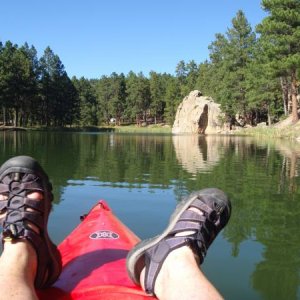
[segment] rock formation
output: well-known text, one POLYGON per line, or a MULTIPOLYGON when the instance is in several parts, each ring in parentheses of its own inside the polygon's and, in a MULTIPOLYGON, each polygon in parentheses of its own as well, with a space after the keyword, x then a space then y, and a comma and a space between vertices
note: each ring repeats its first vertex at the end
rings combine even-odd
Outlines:
MULTIPOLYGON (((208 120, 204 123, 208 125, 207 126, 204 131, 209 134, 217 133, 222 131, 223 125, 221 120, 224 116, 220 108, 220 104, 215 103, 212 98, 203 96, 200 91, 197 90, 190 92, 190 94, 184 98, 178 108, 172 130, 172 133, 176 134, 187 133, 199 133, 199 121, 201 114, 205 113, 206 104, 208 108, 208 115, 207 113, 208 120)), ((204 122, 200 122, 200 126, 201 124, 204 122)))

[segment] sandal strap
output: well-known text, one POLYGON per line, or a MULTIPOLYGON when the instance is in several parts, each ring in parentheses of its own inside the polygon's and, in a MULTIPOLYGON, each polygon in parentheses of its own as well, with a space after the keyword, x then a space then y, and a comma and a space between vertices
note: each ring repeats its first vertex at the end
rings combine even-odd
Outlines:
POLYGON ((8 200, 1 200, 0 203, 0 214, 5 212, 6 209, 8 204, 8 200))
POLYGON ((170 252, 178 248, 186 245, 190 246, 196 257, 198 257, 201 264, 205 256, 206 256, 208 245, 211 239, 211 233, 215 231, 213 222, 210 219, 214 212, 206 205, 203 206, 200 201, 196 201, 190 206, 198 208, 201 206, 201 210, 204 214, 190 210, 187 210, 183 212, 175 224, 174 228, 169 232, 167 237, 159 242, 157 245, 149 249, 145 253, 145 262, 146 270, 144 283, 146 292, 154 294, 154 288, 155 282, 162 265, 162 263, 170 252), (187 232, 192 231, 191 235, 175 236, 175 234, 182 232, 187 232))
POLYGON ((24 235, 24 228, 28 228, 28 223, 33 223, 41 231, 43 227, 43 220, 44 204, 40 201, 26 197, 27 193, 36 191, 43 192, 39 178, 32 174, 25 174, 20 181, 13 180, 10 176, 4 177, 2 187, 5 190, 9 192, 8 199, 4 201, 0 201, 1 205, 0 210, 7 210, 7 214, 0 223, 3 223, 3 236, 19 237, 24 235))
POLYGON ((26 237, 26 236, 25 232, 32 231, 34 231, 38 236, 41 232, 35 232, 35 230, 29 227, 29 224, 33 224, 38 227, 38 230, 41 231, 43 227, 43 216, 39 213, 35 211, 31 211, 13 210, 9 209, 4 223, 3 234, 4 237, 8 237, 17 238, 26 237))
POLYGON ((215 221, 216 217, 217 219, 217 214, 215 210, 210 207, 205 203, 203 202, 198 198, 197 198, 191 203, 190 207, 193 207, 201 211, 206 217, 207 218, 211 221, 215 221))
MULTIPOLYGON (((4 213, 6 210, 7 204, 8 206, 8 199, 4 200, 1 200, 0 203, 0 214, 4 213)), ((8 185, 6 184, 0 183, 0 194, 7 194, 9 191, 8 185)), ((2 226, 3 220, 5 218, 1 218, 0 221, 0 226, 2 226)))
POLYGON ((142 241, 135 246, 129 253, 127 257, 127 270, 130 277, 136 284, 140 285, 140 275, 143 268, 146 267, 145 282, 145 287, 148 294, 154 294, 154 289, 156 278, 165 259, 169 253, 175 249, 186 245, 190 247, 196 257, 197 262, 202 263, 206 254, 208 248, 214 239, 227 223, 230 217, 231 211, 231 204, 226 194, 222 191, 216 188, 208 188, 199 191, 193 192, 180 203, 177 205, 176 209, 170 219, 169 224, 165 230, 159 235, 151 239, 142 241), (194 211, 188 208, 195 208, 199 211, 194 211))
POLYGON ((36 274, 35 285, 38 286, 43 286, 46 280, 47 280, 47 275, 46 277, 47 272, 51 272, 50 267, 52 267, 47 264, 48 257, 47 257, 42 253, 47 253, 45 248, 47 247, 41 236, 32 230, 28 229, 24 229, 24 235, 26 238, 32 245, 35 249, 37 254, 37 258, 39 267, 37 269, 36 274))
POLYGON ((35 278, 35 288, 43 288, 48 286, 54 282, 58 276, 61 270, 61 257, 56 247, 48 237, 47 228, 45 228, 45 218, 48 219, 48 215, 51 208, 51 202, 53 199, 52 191, 52 186, 48 179, 47 175, 39 170, 35 162, 29 166, 33 166, 32 172, 27 173, 14 171, 6 175, 1 178, 0 189, 0 194, 6 194, 8 198, 0 202, 0 213, 7 213, 0 220, 0 226, 4 227, 0 237, 3 242, 6 237, 14 239, 26 239, 31 243, 37 255, 38 264, 37 271, 35 278), (27 195, 34 192, 38 192, 44 195, 44 200, 28 198, 27 195))
POLYGON ((3 178, 2 182, 3 189, 12 194, 13 195, 18 194, 23 191, 33 192, 35 191, 39 192, 43 192, 43 188, 42 190, 41 185, 40 179, 39 177, 33 174, 24 174, 21 180, 15 180, 13 179, 8 175, 3 178))
POLYGON ((9 189, 7 184, 0 183, 0 194, 4 194, 9 192, 9 189))
POLYGON ((173 236, 175 237, 170 237, 163 240, 154 247, 151 248, 145 252, 145 275, 144 284, 146 293, 154 294, 154 287, 156 279, 162 266, 162 263, 170 252, 185 245, 187 245, 191 242, 184 236, 173 236))
POLYGON ((147 293, 154 294, 155 281, 162 266, 162 263, 170 252, 180 247, 187 245, 191 248, 194 254, 199 260, 200 264, 202 263, 207 252, 208 247, 212 242, 217 234, 217 230, 214 222, 217 217, 217 212, 199 199, 197 197, 189 206, 201 211, 202 213, 187 209, 181 214, 174 226, 168 234, 168 236, 163 239, 155 246, 149 249, 145 253, 145 265, 146 269, 144 286, 147 293), (182 236, 175 236, 176 234, 191 231, 193 233, 182 236))

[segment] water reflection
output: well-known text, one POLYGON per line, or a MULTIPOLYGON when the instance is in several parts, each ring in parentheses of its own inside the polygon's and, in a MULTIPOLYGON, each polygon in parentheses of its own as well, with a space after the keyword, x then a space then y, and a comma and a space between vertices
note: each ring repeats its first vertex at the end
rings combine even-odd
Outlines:
POLYGON ((261 253, 262 258, 260 262, 256 264, 253 272, 250 276, 252 287, 260 293, 263 299, 295 299, 299 296, 300 246, 300 237, 299 233, 300 223, 299 172, 300 145, 281 141, 264 141, 251 138, 227 137, 217 137, 177 136, 172 138, 178 161, 186 171, 192 174, 198 174, 195 186, 204 182, 208 182, 206 172, 209 171, 220 179, 214 181, 217 185, 232 193, 234 201, 232 218, 230 224, 225 230, 224 234, 226 238, 232 244, 232 256, 238 258, 240 254, 240 247, 242 243, 251 240, 258 242, 264 247, 261 253), (236 185, 227 183, 228 179, 236 185))
POLYGON ((252 138, 225 136, 164 136, 142 135, 54 133, 37 132, 27 133, 7 133, 0 133, 0 158, 1 162, 14 155, 25 154, 34 156, 44 165, 54 184, 56 204, 58 208, 54 226, 57 232, 62 225, 65 218, 70 224, 70 214, 74 215, 79 208, 88 209, 94 200, 83 203, 83 199, 103 197, 107 199, 113 199, 112 204, 116 203, 116 207, 134 231, 149 235, 161 226, 169 213, 181 196, 191 191, 210 186, 218 187, 224 190, 231 196, 233 204, 232 218, 218 241, 225 241, 229 247, 228 253, 221 247, 214 250, 216 254, 210 261, 222 260, 224 269, 233 271, 220 278, 220 272, 215 272, 211 277, 228 299, 246 299, 246 294, 235 296, 236 284, 241 279, 241 272, 246 279, 243 284, 246 288, 245 293, 255 290, 261 295, 261 299, 295 299, 299 297, 300 247, 300 192, 299 185, 300 145, 283 141, 256 140, 252 138), (259 244, 257 248, 244 245, 259 244), (234 267, 237 260, 240 268, 234 267), (250 263, 252 268, 246 268, 250 263))
MULTIPOLYGON (((222 154, 222 146, 218 143, 216 143, 216 137, 212 136, 194 135, 174 135, 172 139, 177 159, 180 165, 187 171, 192 174, 196 174, 199 172, 203 172, 207 171, 212 170, 214 166, 218 163, 222 154)), ((221 140, 218 138, 218 142, 221 140)))
POLYGON ((299 143, 291 142, 281 143, 277 141, 276 144, 276 148, 279 149, 279 150, 283 157, 283 159, 281 171, 281 176, 279 189, 283 189, 282 188, 285 184, 285 178, 289 178, 289 191, 292 193, 296 192, 297 188, 297 181, 294 179, 299 176, 299 170, 298 166, 300 155, 300 147, 299 143))

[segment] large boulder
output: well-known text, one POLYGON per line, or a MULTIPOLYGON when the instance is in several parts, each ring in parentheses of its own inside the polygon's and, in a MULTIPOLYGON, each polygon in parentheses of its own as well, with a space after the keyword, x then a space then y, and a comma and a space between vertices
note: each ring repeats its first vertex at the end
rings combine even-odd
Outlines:
POLYGON ((221 132, 223 128, 223 124, 222 119, 224 119, 224 115, 220 108, 220 104, 215 103, 211 97, 202 96, 201 92, 197 90, 190 92, 189 96, 186 96, 178 107, 174 123, 172 129, 172 133, 176 134, 187 133, 198 133, 199 126, 198 124, 201 114, 206 111, 205 107, 207 104, 208 108, 208 116, 207 125, 205 133, 212 134, 221 132))

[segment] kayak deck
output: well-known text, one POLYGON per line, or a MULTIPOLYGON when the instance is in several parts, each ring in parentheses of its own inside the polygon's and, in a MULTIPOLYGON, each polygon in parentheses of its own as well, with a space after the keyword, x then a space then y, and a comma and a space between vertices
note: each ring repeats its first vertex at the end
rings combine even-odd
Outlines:
POLYGON ((94 206, 84 219, 64 241, 58 247, 62 257, 63 269, 59 278, 56 282, 53 287, 38 292, 39 299, 83 299, 87 300, 92 299, 156 299, 147 295, 137 286, 131 281, 127 274, 126 267, 126 257, 128 252, 140 239, 116 217, 114 215, 105 201, 101 201, 94 206))

